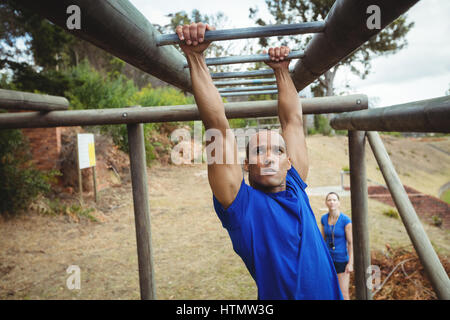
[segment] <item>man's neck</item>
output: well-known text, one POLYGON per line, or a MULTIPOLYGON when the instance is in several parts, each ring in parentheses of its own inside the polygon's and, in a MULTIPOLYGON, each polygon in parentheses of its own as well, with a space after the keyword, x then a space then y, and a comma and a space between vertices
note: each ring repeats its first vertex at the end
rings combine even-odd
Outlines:
POLYGON ((255 189, 259 190, 265 193, 275 193, 280 192, 286 190, 286 182, 284 181, 281 185, 275 186, 271 186, 269 187, 260 185, 250 181, 250 186, 251 186, 255 189))

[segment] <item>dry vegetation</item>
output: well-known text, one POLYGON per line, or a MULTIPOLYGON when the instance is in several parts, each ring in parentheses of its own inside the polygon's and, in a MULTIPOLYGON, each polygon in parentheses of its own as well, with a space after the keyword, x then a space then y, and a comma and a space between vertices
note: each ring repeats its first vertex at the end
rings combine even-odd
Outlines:
MULTIPOLYGON (((139 299, 139 293, 135 232, 131 192, 131 185, 125 185, 104 190, 100 194, 100 202, 96 205, 88 198, 88 205, 97 208, 93 214, 101 221, 96 223, 84 218, 77 222, 67 215, 52 216, 31 212, 7 221, 0 221, 0 299, 139 299), (66 288, 67 270, 68 265, 78 265, 81 270, 81 290, 70 290, 66 288)), ((227 233, 214 213, 205 165, 158 166, 149 169, 150 200, 153 252, 157 299, 256 299, 256 287, 240 258, 234 253, 227 233)), ((450 138, 437 141, 383 137, 403 182, 422 192, 437 196, 439 187, 450 180, 450 162, 446 153, 429 146, 431 144, 450 153, 450 138)), ((388 206, 369 199, 370 244, 373 254, 373 262, 382 263, 387 273, 407 253, 398 247, 406 246, 407 252, 411 251, 410 242, 401 221, 381 214, 388 206)), ((307 138, 311 162, 310 176, 307 181, 310 187, 340 184, 339 170, 348 165, 346 137, 328 137, 315 136, 307 138)), ((412 277, 399 280, 395 273, 376 297, 385 299, 432 298, 429 286, 418 271, 412 277), (405 289, 405 282, 410 286, 405 289)), ((425 229, 442 259, 448 259, 450 244, 448 230, 425 224, 425 229)), ((382 178, 369 147, 366 159, 369 179, 382 183, 382 178)), ((310 201, 317 218, 326 211, 323 197, 311 197, 310 201)), ((350 197, 342 197, 342 210, 350 215, 350 197)), ((410 264, 405 263, 405 272, 410 276, 414 271, 410 264)))

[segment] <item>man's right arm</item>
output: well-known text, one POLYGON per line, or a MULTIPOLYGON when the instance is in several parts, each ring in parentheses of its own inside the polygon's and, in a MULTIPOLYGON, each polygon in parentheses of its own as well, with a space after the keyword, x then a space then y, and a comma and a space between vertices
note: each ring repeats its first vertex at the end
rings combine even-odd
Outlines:
MULTIPOLYGON (((194 23, 190 25, 178 26, 176 31, 180 39, 186 41, 180 46, 185 54, 189 65, 193 90, 194 95, 201 119, 207 131, 215 129, 222 137, 221 141, 214 141, 215 150, 212 154, 215 158, 214 162, 208 159, 208 177, 210 186, 214 195, 224 208, 229 207, 234 200, 239 190, 243 177, 242 171, 237 159, 237 145, 234 136, 231 131, 225 113, 224 105, 217 89, 214 85, 203 55, 203 51, 207 48, 209 44, 203 41, 205 32, 210 27, 202 23, 194 23), (230 152, 234 157, 227 157, 234 160, 227 164, 226 157, 230 152), (219 157, 221 153, 223 157, 219 157)), ((207 145, 213 142, 211 140, 207 145)))

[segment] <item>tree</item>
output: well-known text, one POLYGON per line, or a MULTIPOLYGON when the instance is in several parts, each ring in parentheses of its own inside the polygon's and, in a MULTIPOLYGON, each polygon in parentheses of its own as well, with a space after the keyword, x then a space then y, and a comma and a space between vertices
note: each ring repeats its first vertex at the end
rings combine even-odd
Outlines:
POLYGON ((18 55, 31 52, 33 54, 34 64, 46 70, 51 69, 58 69, 58 65, 62 63, 67 63, 66 59, 70 59, 69 53, 69 49, 74 40, 74 37, 55 25, 42 18, 34 12, 18 3, 10 0, 0 0, 0 19, 1 23, 0 32, 0 41, 6 44, 9 48, 5 46, 0 46, 0 59, 7 60, 16 60, 18 55), (18 39, 24 40, 25 48, 23 49, 16 43, 18 39))
MULTIPOLYGON (((389 25, 365 43, 357 50, 329 70, 316 81, 310 88, 315 96, 330 96, 335 95, 334 88, 334 80, 338 71, 344 66, 348 67, 350 71, 363 79, 370 73, 372 58, 382 55, 386 55, 393 54, 404 48, 407 44, 406 35, 415 24, 412 22, 407 22, 407 16, 403 15, 389 25)), ((325 19, 335 0, 300 0, 296 1, 288 0, 265 0, 268 10, 275 20, 267 22, 258 17, 258 8, 250 8, 249 17, 255 20, 258 25, 274 24, 289 24, 316 21, 325 19)), ((307 36, 303 37, 278 37, 278 44, 289 45, 297 50, 305 49, 312 36, 307 36)), ((270 42, 266 39, 260 39, 261 46, 268 46, 270 42)))
MULTIPOLYGON (((112 73, 121 73, 132 79, 140 87, 144 87, 155 78, 128 64, 86 41, 78 38, 58 26, 51 23, 26 7, 12 0, 0 0, 0 69, 9 69, 14 83, 18 83, 17 89, 29 91, 37 90, 51 94, 62 94, 66 88, 65 80, 59 88, 55 88, 59 81, 58 71, 69 70, 72 66, 76 66, 84 60, 88 60, 89 64, 104 75, 112 73), (48 82, 53 75, 56 75, 56 81, 48 82)), ((3 78, 7 77, 4 73, 3 78)))

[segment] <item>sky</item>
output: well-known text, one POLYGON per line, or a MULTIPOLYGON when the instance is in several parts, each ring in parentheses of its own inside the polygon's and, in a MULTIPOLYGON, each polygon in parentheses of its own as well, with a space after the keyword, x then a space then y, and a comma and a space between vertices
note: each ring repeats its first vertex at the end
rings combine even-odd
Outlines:
MULTIPOLYGON (((354 75, 347 70, 340 70, 337 75, 335 81, 336 92, 357 93, 367 94, 372 101, 374 106, 381 107, 442 96, 450 89, 450 20, 448 16, 450 9, 450 0, 421 0, 408 11, 408 21, 412 21, 416 24, 407 36, 408 46, 394 55, 375 57, 372 61, 371 73, 363 80, 354 75), (351 88, 346 90, 346 84, 351 88)), ((133 4, 151 23, 163 25, 170 23, 167 14, 183 10, 189 13, 194 9, 198 9, 202 14, 215 14, 221 10, 228 18, 228 24, 223 28, 255 27, 253 20, 248 17, 250 7, 258 7, 260 14, 266 21, 270 19, 264 0, 229 0, 223 1, 209 0, 172 0, 167 2, 142 0, 130 0, 133 4)))

